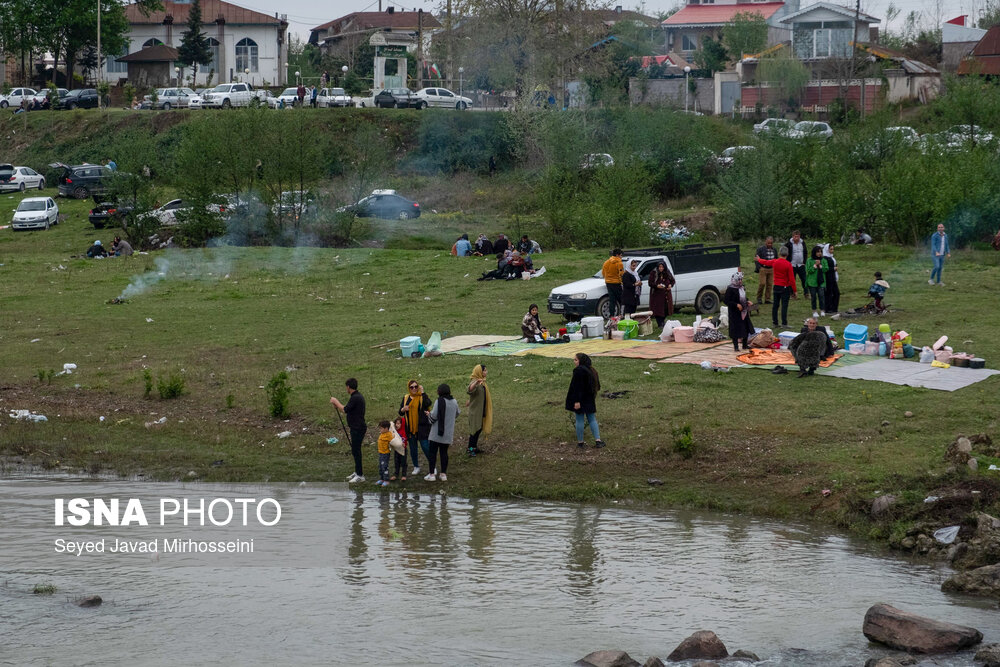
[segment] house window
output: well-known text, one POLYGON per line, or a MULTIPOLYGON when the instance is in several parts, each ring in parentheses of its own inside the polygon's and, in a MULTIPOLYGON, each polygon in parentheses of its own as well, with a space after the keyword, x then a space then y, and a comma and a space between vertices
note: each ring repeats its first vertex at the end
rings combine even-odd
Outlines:
POLYGON ((164 43, 160 40, 156 38, 151 38, 145 42, 142 46, 143 49, 155 46, 163 45, 164 43))
POLYGON ((820 58, 828 58, 831 54, 831 29, 819 29, 814 31, 814 39, 813 37, 814 50, 813 57, 820 58))
POLYGON ((237 43, 235 48, 236 62, 236 70, 241 73, 247 69, 254 73, 258 72, 258 47, 255 41, 248 38, 244 38, 237 43))
POLYGON ((127 47, 115 57, 109 57, 107 64, 107 73, 127 73, 127 62, 119 62, 117 58, 125 56, 129 52, 127 47))
POLYGON ((698 49, 697 41, 696 37, 691 35, 684 34, 682 37, 682 51, 694 51, 698 49))
POLYGON ((209 37, 207 41, 208 48, 211 54, 211 62, 207 64, 203 64, 199 65, 199 72, 202 73, 219 72, 219 51, 220 45, 219 41, 213 38, 209 37))

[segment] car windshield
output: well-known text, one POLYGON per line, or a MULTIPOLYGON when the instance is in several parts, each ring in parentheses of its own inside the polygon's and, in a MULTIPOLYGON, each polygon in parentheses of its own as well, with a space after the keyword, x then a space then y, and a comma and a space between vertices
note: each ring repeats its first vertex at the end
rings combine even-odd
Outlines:
POLYGON ((331 92, 332 92, 332 95, 338 96, 342 96, 345 95, 345 90, 342 88, 333 88, 331 92))
POLYGON ((221 84, 216 86, 216 87, 212 89, 215 92, 228 92, 230 89, 230 84, 221 84))
POLYGON ((282 92, 281 96, 297 96, 297 89, 295 88, 287 88, 282 92))
POLYGON ((25 211, 40 211, 45 210, 45 201, 22 201, 17 210, 20 212, 25 211))

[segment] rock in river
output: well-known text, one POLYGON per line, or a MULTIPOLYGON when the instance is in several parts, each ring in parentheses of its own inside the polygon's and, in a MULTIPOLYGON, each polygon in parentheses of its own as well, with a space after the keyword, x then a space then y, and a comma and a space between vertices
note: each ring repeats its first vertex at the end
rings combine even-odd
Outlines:
POLYGON ((983 634, 974 628, 938 621, 900 610, 884 603, 873 605, 867 612, 864 620, 863 633, 868 639, 899 650, 925 654, 953 652, 968 648, 982 641, 983 634))
POLYGON ((606 650, 602 651, 596 651, 589 654, 575 663, 579 667, 641 667, 640 663, 631 658, 626 652, 614 650, 606 650))
POLYGON ((716 659, 728 657, 728 650, 715 633, 711 631, 702 630, 694 633, 680 643, 668 657, 669 661, 677 661, 693 659, 716 659))
POLYGON ((942 590, 948 592, 958 592, 1000 599, 1000 564, 986 566, 963 572, 958 572, 947 579, 942 585, 942 590))
POLYGON ((77 605, 80 607, 96 607, 100 606, 103 602, 102 598, 98 594, 93 596, 89 596, 78 600, 77 605))

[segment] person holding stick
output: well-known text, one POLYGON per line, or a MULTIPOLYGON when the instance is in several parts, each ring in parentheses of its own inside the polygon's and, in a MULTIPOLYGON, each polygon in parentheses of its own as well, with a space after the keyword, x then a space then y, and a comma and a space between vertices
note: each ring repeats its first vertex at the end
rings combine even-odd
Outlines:
POLYGON ((331 397, 330 402, 335 408, 339 417, 341 410, 346 415, 347 425, 350 431, 349 437, 352 454, 355 466, 355 472, 347 478, 349 483, 362 482, 366 481, 363 473, 361 451, 361 446, 367 429, 365 421, 365 399, 358 390, 358 381, 354 378, 349 378, 345 383, 349 398, 347 404, 343 404, 335 397, 331 397))

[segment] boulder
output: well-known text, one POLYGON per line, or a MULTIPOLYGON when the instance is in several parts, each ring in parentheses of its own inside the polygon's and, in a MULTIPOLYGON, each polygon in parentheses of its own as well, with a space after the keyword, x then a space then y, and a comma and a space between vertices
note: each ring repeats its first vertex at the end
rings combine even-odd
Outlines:
POLYGON ((863 626, 863 633, 869 640, 900 650, 923 654, 953 652, 968 648, 982 641, 983 634, 974 628, 938 621, 900 610, 884 603, 873 605, 866 613, 863 626))
POLYGON ((651 656, 643 665, 643 667, 666 667, 662 660, 655 656, 651 656))
POLYGON ((667 658, 671 661, 678 661, 694 659, 718 659, 728 657, 728 651, 722 642, 713 631, 700 630, 694 633, 679 644, 667 658))
POLYGON ((614 650, 594 651, 575 663, 579 667, 641 667, 640 663, 631 658, 626 652, 614 650))
POLYGON ((93 595, 95 596, 90 596, 80 599, 77 603, 78 606, 83 608, 96 607, 100 606, 103 602, 102 598, 98 595, 93 595))
POLYGON ((955 443, 957 451, 968 453, 972 451, 972 445, 971 440, 963 436, 958 438, 955 443))
POLYGON ((865 662, 865 667, 903 667, 902 663, 891 657, 883 657, 881 658, 872 658, 865 662))
POLYGON ((966 570, 976 569, 1000 563, 1000 537, 994 536, 990 538, 974 538, 966 543, 966 548, 960 555, 956 555, 953 565, 959 569, 966 570))
POLYGON ((978 471, 978 460, 975 458, 970 458, 967 462, 967 467, 972 471, 978 471))
POLYGON ((1000 530, 1000 520, 986 513, 979 512, 976 515, 977 528, 976 526, 976 536, 980 538, 986 538, 995 536, 1000 530))
POLYGON ((942 591, 951 592, 957 592, 1000 599, 1000 564, 994 564, 954 574, 942 583, 942 591))
POLYGON ((760 658, 754 653, 746 650, 741 649, 736 651, 732 654, 732 657, 755 662, 759 662, 760 658))
POLYGON ((974 658, 977 661, 981 661, 990 664, 1000 664, 1000 644, 991 644, 981 648, 975 655, 974 658))
POLYGON ((876 517, 888 511, 898 501, 898 497, 894 495, 884 495, 876 498, 873 500, 871 508, 871 516, 876 517))

